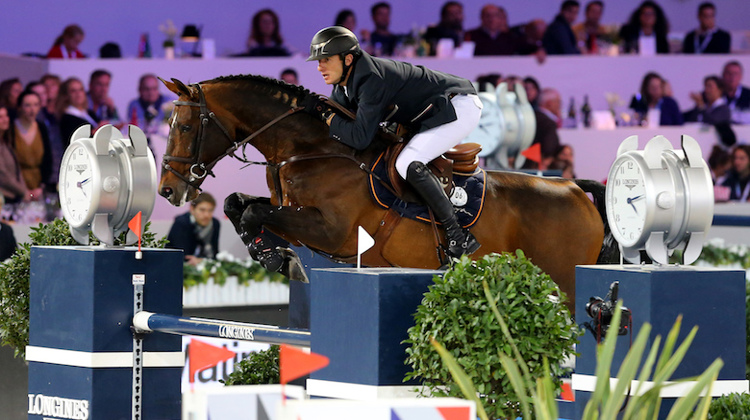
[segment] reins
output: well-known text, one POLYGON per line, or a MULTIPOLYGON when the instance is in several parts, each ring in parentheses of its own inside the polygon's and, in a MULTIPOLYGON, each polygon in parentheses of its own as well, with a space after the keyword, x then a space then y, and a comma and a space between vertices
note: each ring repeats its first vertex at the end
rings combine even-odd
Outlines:
MULTIPOLYGON (((256 137, 280 121, 304 109, 304 107, 294 107, 286 111, 240 141, 234 141, 228 131, 212 111, 208 109, 204 94, 200 84, 194 84, 199 94, 199 102, 185 101, 174 101, 174 106, 188 106, 200 108, 200 123, 199 132, 193 141, 190 157, 181 157, 164 154, 162 166, 181 180, 196 189, 202 191, 197 183, 208 175, 215 176, 211 169, 224 157, 229 156, 246 164, 243 168, 252 165, 260 165, 267 166, 271 171, 274 183, 274 188, 280 204, 282 199, 281 182, 279 173, 282 167, 292 163, 310 160, 341 158, 352 161, 362 170, 376 179, 395 195, 395 191, 389 185, 362 162, 351 155, 340 153, 324 153, 292 156, 288 159, 278 163, 253 161, 248 160, 244 150, 245 146, 256 137), (220 155, 208 163, 199 162, 207 126, 210 121, 214 122, 220 129, 226 138, 232 145, 220 155), (191 164, 188 177, 177 171, 168 163, 172 161, 191 164), (236 156, 236 151, 243 147, 242 157, 236 156)), ((353 114, 333 101, 327 100, 327 104, 345 112, 353 118, 353 114)))

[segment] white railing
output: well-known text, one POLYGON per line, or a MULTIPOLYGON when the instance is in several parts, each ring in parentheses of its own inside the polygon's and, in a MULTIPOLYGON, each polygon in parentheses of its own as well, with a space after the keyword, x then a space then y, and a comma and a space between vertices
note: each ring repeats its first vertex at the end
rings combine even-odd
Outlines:
POLYGON ((281 283, 266 281, 249 283, 245 285, 240 285, 236 277, 228 277, 224 285, 216 285, 211 278, 207 283, 193 286, 183 292, 183 307, 188 308, 234 306, 269 305, 281 305, 289 303, 289 286, 281 283))

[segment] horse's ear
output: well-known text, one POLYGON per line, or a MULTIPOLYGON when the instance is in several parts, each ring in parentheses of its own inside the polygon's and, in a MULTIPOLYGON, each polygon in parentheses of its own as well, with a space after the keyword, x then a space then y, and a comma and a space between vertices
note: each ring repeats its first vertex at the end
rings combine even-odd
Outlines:
POLYGON ((171 91, 179 96, 180 95, 191 96, 190 89, 180 81, 176 79, 172 78, 172 82, 168 82, 160 77, 157 78, 171 91))

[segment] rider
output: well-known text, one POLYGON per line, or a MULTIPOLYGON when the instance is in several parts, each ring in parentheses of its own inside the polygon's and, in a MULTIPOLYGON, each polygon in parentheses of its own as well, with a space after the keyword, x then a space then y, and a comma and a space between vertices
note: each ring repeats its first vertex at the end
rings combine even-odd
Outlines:
POLYGON ((481 246, 470 232, 459 225, 453 206, 435 175, 425 165, 460 142, 477 126, 481 113, 482 105, 473 86, 468 80, 407 63, 374 57, 362 50, 356 37, 350 30, 340 26, 332 26, 319 31, 312 39, 308 61, 318 61, 318 69, 327 84, 333 85, 332 100, 356 112, 356 118, 352 120, 337 115, 317 97, 311 95, 303 104, 307 112, 321 119, 330 126, 330 137, 361 151, 370 144, 383 121, 400 123, 415 128, 416 133, 396 160, 396 170, 419 194, 445 229, 448 242, 448 254, 453 257, 474 253, 481 246))

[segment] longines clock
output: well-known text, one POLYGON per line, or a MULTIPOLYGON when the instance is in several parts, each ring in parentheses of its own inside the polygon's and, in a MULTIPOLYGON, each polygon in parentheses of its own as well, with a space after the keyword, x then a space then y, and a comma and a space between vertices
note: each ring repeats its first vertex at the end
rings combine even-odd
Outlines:
POLYGON ((702 157, 700 146, 692 137, 682 135, 681 150, 674 150, 670 142, 663 136, 656 136, 648 142, 643 150, 638 150, 638 136, 627 137, 619 147, 617 157, 611 168, 607 179, 606 194, 607 217, 614 237, 618 242, 624 258, 633 263, 641 263, 640 251, 644 249, 652 260, 661 264, 668 264, 669 257, 675 249, 683 249, 683 264, 689 264, 696 260, 701 252, 704 240, 713 218, 713 187, 708 167, 702 157))
MULTIPOLYGON (((121 133, 111 124, 100 127, 92 139, 90 125, 84 125, 74 132, 69 146, 64 153, 60 169, 59 189, 62 212, 77 242, 88 245, 90 230, 104 244, 113 245, 115 237, 128 229, 128 222, 141 210, 144 222, 149 218, 153 209, 157 184, 157 174, 153 154, 149 148, 144 134, 137 126, 129 125, 129 138, 124 139, 121 133)), ((125 243, 130 244, 137 240, 136 235, 129 231, 125 243)))

